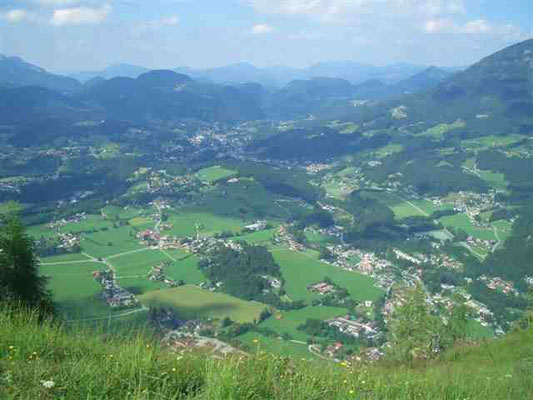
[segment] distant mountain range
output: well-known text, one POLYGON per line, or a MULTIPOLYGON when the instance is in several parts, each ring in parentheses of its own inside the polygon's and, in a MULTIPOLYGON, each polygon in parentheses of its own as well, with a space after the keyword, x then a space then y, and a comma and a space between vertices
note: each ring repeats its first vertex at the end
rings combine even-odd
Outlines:
MULTIPOLYGON (((425 70, 427 66, 402 63, 379 67, 350 61, 342 61, 338 62, 322 62, 307 68, 300 69, 283 66, 278 66, 262 68, 258 68, 248 63, 239 63, 221 67, 208 69, 195 69, 187 67, 180 67, 173 70, 176 72, 188 75, 196 80, 230 84, 239 83, 255 82, 271 88, 280 88, 292 81, 310 79, 315 77, 338 78, 344 79, 354 84, 358 84, 367 80, 380 80, 388 84, 394 84, 425 70)), ((69 75, 82 82, 86 82, 96 77, 107 79, 118 77, 128 77, 135 78, 149 70, 147 68, 128 64, 117 64, 100 71, 82 72, 69 75)), ((442 68, 441 70, 448 72, 456 72, 461 68, 442 68)))
POLYGON ((26 62, 18 57, 7 57, 0 54, 0 86, 9 87, 34 86, 38 86, 49 89, 60 91, 72 92, 80 89, 82 85, 75 79, 50 73, 39 67, 26 62))
MULTIPOLYGON (((67 125, 79 121, 124 121, 142 123, 154 120, 176 120, 187 118, 209 121, 235 121, 265 119, 292 119, 309 117, 358 121, 377 121, 384 126, 420 122, 452 122, 458 119, 466 120, 470 129, 499 130, 504 131, 509 129, 533 131, 532 79, 533 59, 533 40, 528 40, 491 55, 462 72, 455 73, 435 67, 426 68, 396 82, 369 79, 356 84, 346 79, 325 76, 293 80, 280 89, 267 88, 258 83, 238 83, 226 84, 214 83, 170 70, 146 71, 137 77, 93 78, 84 85, 71 78, 52 74, 17 58, 0 57, 0 124, 31 125, 45 131, 43 121, 62 121, 67 125), (391 110, 402 106, 402 112, 394 114, 391 110)), ((252 79, 254 70, 243 63, 240 67, 243 81, 252 79)), ((218 77, 230 79, 232 67, 217 70, 218 77)), ((327 63, 314 69, 315 73, 325 73, 328 67, 327 63)), ((55 125, 51 133, 63 131, 55 125)), ((345 62, 336 66, 348 67, 345 62)))

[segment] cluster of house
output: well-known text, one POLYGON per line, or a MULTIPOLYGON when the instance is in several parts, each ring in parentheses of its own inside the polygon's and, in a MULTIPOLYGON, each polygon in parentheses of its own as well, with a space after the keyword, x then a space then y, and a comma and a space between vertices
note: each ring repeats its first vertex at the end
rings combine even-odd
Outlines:
POLYGON ((305 247, 300 243, 295 240, 294 239, 287 230, 285 226, 281 225, 280 224, 275 240, 276 243, 284 243, 288 246, 290 250, 295 251, 304 251, 305 247))
POLYGON ((489 250, 493 248, 496 244, 497 242, 494 240, 483 239, 475 238, 471 236, 469 236, 466 241, 468 245, 473 246, 479 246, 489 250))
POLYGON ((446 254, 437 255, 435 254, 431 254, 429 258, 429 260, 433 265, 437 265, 444 268, 455 270, 462 270, 464 266, 461 262, 458 261, 446 254))
POLYGON ((134 295, 116 284, 114 277, 114 273, 110 270, 105 270, 101 271, 93 271, 93 278, 103 286, 102 298, 111 308, 122 308, 134 306, 137 302, 137 300, 134 295))
POLYGON ((317 293, 321 295, 329 294, 330 293, 334 293, 336 289, 334 285, 329 283, 323 282, 318 282, 320 283, 311 284, 307 286, 307 290, 311 291, 309 292, 317 293))
POLYGON ((514 287, 513 283, 509 281, 506 281, 499 277, 488 277, 485 275, 481 275, 478 279, 482 281, 486 284, 489 289, 493 290, 497 290, 502 292, 505 294, 509 295, 511 294, 517 296, 519 295, 518 291, 514 287))
POLYGON ((330 164, 317 163, 313 163, 306 166, 306 171, 311 174, 315 174, 320 172, 326 170, 333 168, 334 167, 330 164))
POLYGON ((200 237, 195 239, 189 238, 180 241, 180 247, 184 250, 191 253, 199 255, 208 257, 209 253, 214 250, 221 245, 232 249, 238 251, 242 251, 242 245, 237 242, 231 241, 226 241, 212 237, 200 237))
POLYGON ((176 287, 185 283, 182 281, 177 281, 168 277, 164 274, 165 268, 169 266, 169 262, 164 262, 151 268, 148 274, 148 280, 162 282, 169 285, 171 287, 176 287))
POLYGON ((354 320, 349 317, 351 316, 345 316, 343 317, 337 317, 333 319, 324 321, 331 327, 334 327, 342 333, 358 338, 363 336, 367 338, 375 338, 379 333, 376 322, 366 322, 361 319, 354 320))
POLYGON ((60 243, 57 247, 59 248, 66 249, 71 249, 75 247, 79 247, 81 239, 79 235, 77 235, 70 233, 59 233, 58 236, 60 243))
POLYGON ((147 180, 147 189, 149 193, 168 192, 172 192, 174 189, 191 188, 198 183, 192 175, 175 176, 167 174, 165 170, 158 171, 154 171, 149 174, 147 180))
POLYGON ((87 219, 87 216, 85 212, 81 212, 83 213, 78 213, 67 218, 62 218, 62 219, 51 222, 46 225, 46 228, 52 230, 56 230, 61 227, 68 224, 73 223, 78 223, 82 221, 87 219))
POLYGON ((477 320, 486 326, 493 322, 493 313, 482 303, 471 299, 464 303, 468 307, 475 312, 478 316, 477 320))

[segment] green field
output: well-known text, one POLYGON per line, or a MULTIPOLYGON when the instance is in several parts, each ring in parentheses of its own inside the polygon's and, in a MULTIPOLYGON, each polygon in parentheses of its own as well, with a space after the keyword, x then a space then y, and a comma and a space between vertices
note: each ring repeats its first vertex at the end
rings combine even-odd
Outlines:
POLYGON ((242 322, 251 322, 259 317, 259 315, 265 306, 259 303, 242 300, 222 293, 212 292, 193 286, 188 285, 181 287, 149 292, 139 297, 140 301, 147 306, 171 307, 181 316, 188 319, 208 317, 221 319, 227 316, 235 321, 242 322))
POLYGON ((390 192, 380 191, 382 192, 373 192, 367 191, 364 195, 375 199, 390 208, 394 213, 396 218, 399 219, 416 216, 430 216, 434 211, 452 208, 453 204, 445 204, 441 206, 436 206, 430 201, 425 199, 409 200, 404 199, 400 196, 390 192))
POLYGON ((240 241, 240 240, 248 242, 249 244, 253 244, 260 245, 258 244, 266 245, 270 244, 270 240, 271 240, 278 229, 276 227, 272 229, 267 229, 265 230, 242 235, 231 239, 232 240, 236 240, 240 241))
POLYGON ((178 260, 165 269, 165 275, 175 280, 182 280, 189 284, 199 284, 207 280, 206 279, 203 273, 199 268, 198 263, 198 259, 192 254, 174 252, 172 253, 168 253, 178 260))
POLYGON ((47 287, 52 291, 53 299, 58 305, 60 310, 66 314, 67 318, 72 319, 77 319, 97 317, 109 315, 114 312, 101 300, 98 297, 101 292, 101 286, 93 280, 92 272, 102 269, 102 264, 91 262, 85 263, 77 263, 69 265, 43 265, 40 269, 42 275, 51 277, 47 287))
POLYGON ((152 267, 160 264, 165 261, 171 262, 170 258, 166 255, 158 250, 146 250, 111 258, 108 260, 115 268, 117 274, 117 278, 120 279, 125 276, 146 276, 152 267))
POLYGON ((469 320, 467 326, 467 332, 468 336, 475 339, 492 338, 494 337, 494 331, 492 328, 483 326, 477 321, 473 320, 469 320))
POLYGON ((463 120, 458 120, 453 123, 449 124, 443 123, 435 126, 429 129, 420 135, 440 138, 447 133, 453 130, 463 128, 467 125, 463 120))
POLYGON ((144 247, 135 238, 131 227, 125 226, 117 228, 112 228, 108 230, 84 235, 81 244, 83 250, 92 256, 97 257, 105 257, 121 253, 139 249, 144 247))
POLYGON ((524 136, 515 134, 507 134, 503 136, 486 136, 479 138, 462 141, 462 147, 468 150, 475 150, 479 151, 484 150, 491 148, 498 147, 508 146, 514 143, 516 143, 524 139, 524 136))
POLYGON ((237 171, 226 169, 220 166, 212 166, 214 167, 205 168, 198 171, 195 174, 199 179, 207 183, 213 183, 219 180, 231 177, 237 174, 237 171))
POLYGON ((321 306, 317 307, 310 306, 301 309, 285 312, 279 312, 269 318, 260 324, 262 327, 266 327, 274 330, 281 335, 285 333, 291 335, 294 340, 304 341, 308 338, 307 334, 297 329, 300 325, 305 323, 308 318, 324 320, 347 314, 347 310, 342 308, 321 306))
POLYGON ((312 360, 317 358, 310 352, 309 353, 307 344, 300 343, 296 343, 289 341, 285 341, 281 339, 268 337, 251 331, 237 337, 241 342, 249 346, 249 351, 254 354, 263 352, 303 359, 312 360))
POLYGON ((290 297, 294 300, 304 300, 309 301, 320 296, 307 290, 307 285, 323 280, 326 276, 332 279, 334 282, 347 289, 353 299, 360 301, 363 300, 375 300, 383 293, 381 289, 375 287, 372 279, 355 272, 344 270, 340 268, 328 265, 308 255, 284 249, 276 249, 272 251, 274 258, 281 268, 282 274, 286 281, 285 289, 290 297))
POLYGON ((64 254, 55 256, 40 258, 41 262, 45 264, 52 263, 61 263, 75 261, 89 261, 90 259, 84 255, 80 253, 71 253, 69 254, 64 254))
POLYGON ((227 230, 236 231, 241 230, 245 223, 241 220, 233 218, 221 216, 205 212, 191 211, 185 211, 178 213, 170 213, 168 222, 173 225, 172 229, 164 232, 174 236, 184 237, 187 236, 195 236, 197 231, 195 226, 199 225, 199 231, 201 236, 209 236, 215 233, 227 230))
POLYGON ((472 223, 467 215, 463 214, 456 214, 449 216, 445 216, 439 219, 442 224, 447 227, 451 227, 457 229, 461 229, 467 232, 469 236, 470 236, 484 240, 496 240, 494 232, 492 229, 487 230, 483 230, 475 227, 472 223))
POLYGON ((478 172, 480 177, 489 184, 490 187, 494 189, 503 190, 503 191, 507 190, 508 184, 505 179, 505 175, 501 173, 497 173, 489 171, 479 170, 478 172))

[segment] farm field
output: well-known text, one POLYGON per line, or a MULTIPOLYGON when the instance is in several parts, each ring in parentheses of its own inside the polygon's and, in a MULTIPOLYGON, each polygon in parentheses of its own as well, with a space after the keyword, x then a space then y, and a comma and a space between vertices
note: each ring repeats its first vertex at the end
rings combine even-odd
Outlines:
POLYGON ((492 229, 486 230, 480 229, 475 227, 472 223, 467 215, 463 214, 457 214, 449 216, 445 216, 439 219, 445 227, 451 227, 457 229, 462 229, 467 232, 470 236, 484 240, 497 240, 497 239, 492 229))
POLYGON ((241 342, 249 346, 249 351, 254 354, 258 353, 262 351, 268 353, 309 360, 313 360, 317 358, 312 353, 308 351, 308 347, 306 343, 297 343, 276 338, 267 337, 256 332, 251 331, 237 337, 241 342))
POLYGON ((475 139, 473 139, 462 141, 462 147, 468 150, 475 150, 479 151, 489 149, 494 147, 498 147, 507 146, 511 144, 516 143, 524 139, 524 136, 515 134, 508 134, 504 136, 486 136, 475 139))
POLYGON ((428 136, 440 138, 447 133, 453 130, 463 128, 467 125, 463 120, 458 120, 453 123, 449 124, 443 123, 435 126, 429 129, 420 135, 423 136, 428 136))
POLYGON ((59 231, 63 233, 79 233, 84 232, 99 231, 103 229, 112 229, 113 224, 111 221, 102 219, 102 217, 98 215, 88 215, 86 219, 79 222, 73 223, 69 223, 60 227, 59 231))
POLYGON ((142 303, 148 306, 152 306, 171 307, 181 316, 192 319, 205 317, 218 318, 222 319, 227 316, 235 321, 242 322, 251 322, 259 317, 259 315, 265 306, 259 303, 246 301, 221 293, 212 292, 190 285, 181 287, 149 292, 140 296, 139 299, 142 303))
POLYGON ((285 333, 290 334, 294 340, 305 341, 310 336, 296 328, 305 323, 308 318, 324 320, 347 314, 347 310, 343 308, 322 306, 316 307, 309 306, 301 309, 285 312, 279 311, 260 324, 263 327, 273 329, 281 335, 285 333))
POLYGON ((123 226, 124 227, 115 228, 84 235, 81 244, 83 250, 92 256, 97 257, 105 257, 142 248, 144 247, 140 244, 139 244, 133 233, 131 227, 123 226))
POLYGON ((508 184, 505 179, 505 175, 501 173, 497 173, 485 170, 479 170, 478 172, 480 177, 489 184, 490 188, 501 190, 507 190, 508 184))
POLYGON ((276 227, 272 229, 267 229, 262 231, 254 232, 242 235, 231 239, 231 240, 240 241, 240 240, 245 241, 250 244, 260 245, 269 245, 270 241, 278 230, 276 227))
POLYGON ((323 235, 316 231, 307 229, 305 231, 305 236, 308 242, 314 244, 324 244, 329 243, 332 241, 330 237, 323 235))
POLYGON ((163 282, 156 281, 152 281, 148 279, 144 276, 128 276, 126 277, 118 278, 117 280, 119 285, 130 292, 137 296, 148 292, 157 291, 170 288, 171 287, 163 282))
POLYGON ((115 268, 117 275, 118 280, 119 278, 127 276, 134 276, 139 275, 146 276, 152 267, 160 264, 165 261, 172 262, 168 256, 158 250, 147 250, 145 251, 141 251, 107 259, 115 268))
POLYGON ((230 230, 234 231, 241 230, 245 223, 241 220, 233 218, 221 216, 205 212, 193 211, 178 212, 169 213, 169 218, 168 222, 172 224, 173 228, 165 232, 171 235, 183 237, 196 235, 196 225, 200 226, 200 236, 211 236, 212 234, 226 230, 230 230))
POLYGON ((203 273, 199 268, 196 256, 183 253, 178 254, 168 253, 178 260, 165 269, 165 275, 175 280, 182 280, 189 284, 199 284, 207 280, 206 279, 203 273))
POLYGON ((62 263, 76 261, 90 261, 90 259, 81 253, 71 253, 69 254, 64 254, 55 256, 45 257, 40 259, 41 263, 45 264, 54 263, 62 263))
POLYGON ((195 174, 198 178, 204 182, 209 183, 213 183, 219 180, 223 179, 228 178, 237 174, 237 171, 226 169, 220 166, 212 166, 214 167, 205 168, 198 171, 195 174))
POLYGON ((327 276, 342 287, 346 288, 354 300, 374 300, 378 298, 383 291, 375 287, 372 279, 355 272, 348 271, 337 267, 331 266, 309 256, 304 254, 284 249, 277 249, 272 251, 273 256, 276 261, 281 267, 282 274, 286 281, 285 287, 288 294, 293 300, 302 300, 309 301, 318 297, 320 295, 312 293, 307 290, 307 285, 321 281, 327 276))
POLYGON ((436 206, 430 201, 425 199, 411 200, 407 200, 393 193, 384 191, 382 192, 365 192, 365 194, 384 204, 392 210, 396 218, 401 219, 416 216, 430 216, 434 211, 452 208, 454 206, 450 204, 445 204, 442 206, 436 206))
POLYGON ((91 262, 67 265, 42 265, 40 268, 42 275, 51 277, 48 286, 52 292, 53 300, 57 303, 60 310, 66 314, 69 319, 78 319, 105 316, 114 312, 101 300, 98 297, 101 292, 101 286, 93 280, 92 272, 101 269, 102 264, 91 262))

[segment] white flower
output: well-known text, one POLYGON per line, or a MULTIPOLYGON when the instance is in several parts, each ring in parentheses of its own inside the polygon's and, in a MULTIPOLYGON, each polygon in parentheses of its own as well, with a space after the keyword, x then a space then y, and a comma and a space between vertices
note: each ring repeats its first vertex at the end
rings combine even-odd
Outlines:
POLYGON ((55 382, 53 381, 49 381, 51 380, 43 381, 42 379, 41 383, 45 388, 50 389, 54 387, 55 386, 55 382))

